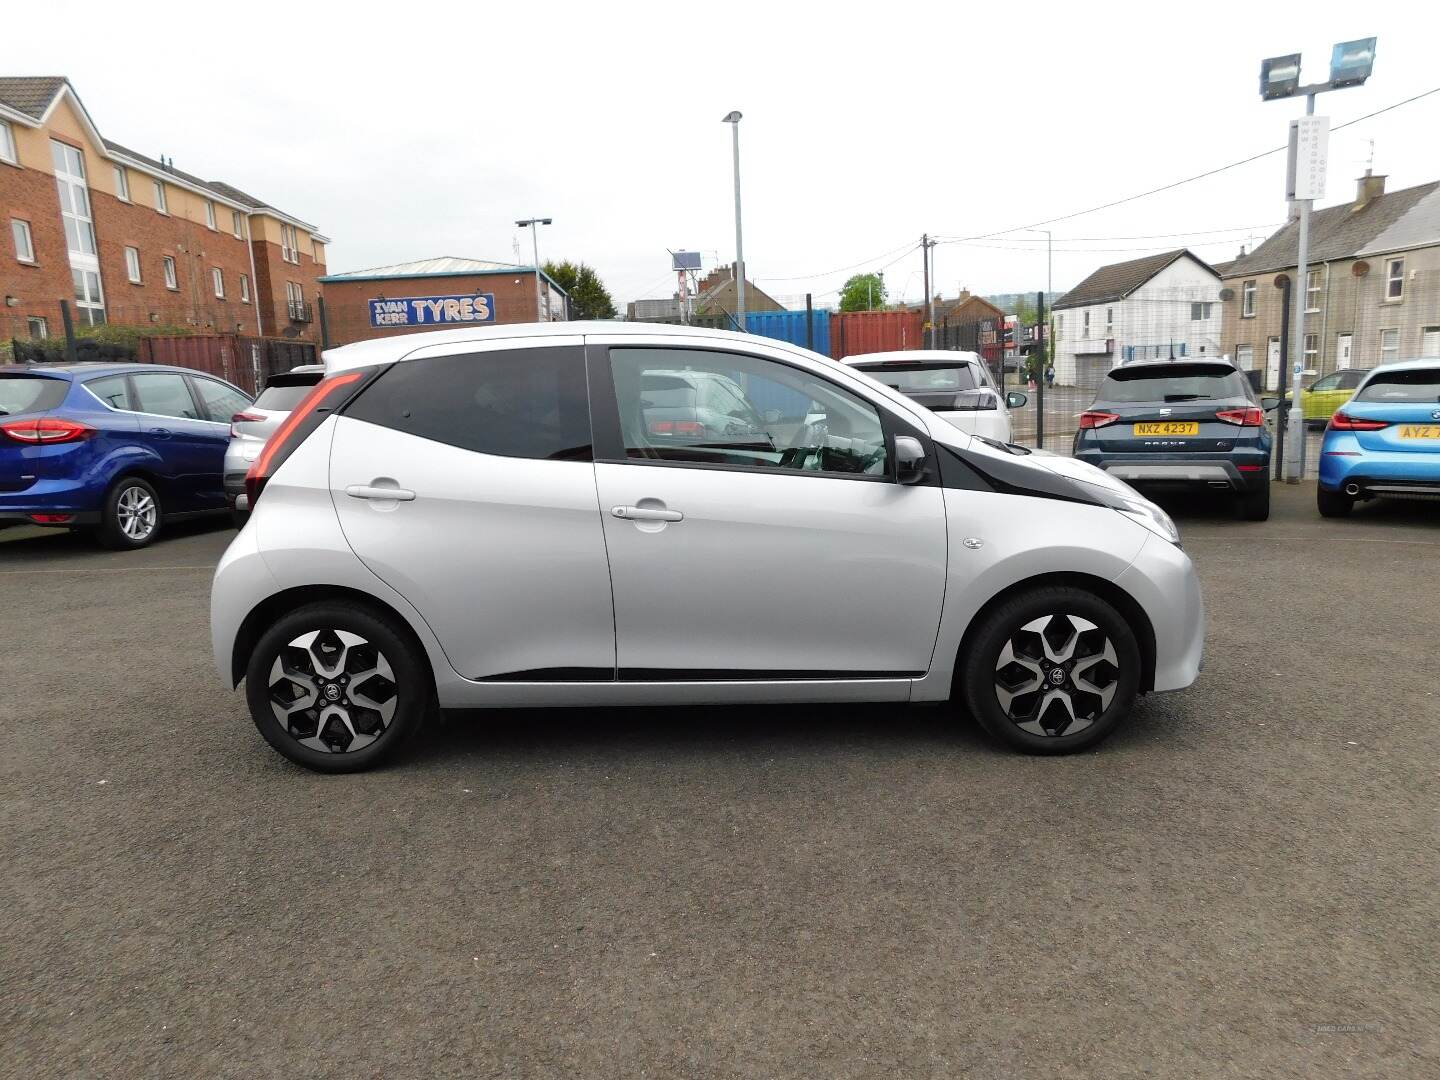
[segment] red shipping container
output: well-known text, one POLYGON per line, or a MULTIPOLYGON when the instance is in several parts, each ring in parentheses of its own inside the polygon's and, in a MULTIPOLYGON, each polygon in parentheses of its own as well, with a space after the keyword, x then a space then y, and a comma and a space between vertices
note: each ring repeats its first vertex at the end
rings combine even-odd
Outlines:
POLYGON ((876 311, 872 312, 836 312, 831 315, 830 340, 832 354, 836 359, 870 353, 919 349, 923 347, 922 314, 917 311, 876 311))

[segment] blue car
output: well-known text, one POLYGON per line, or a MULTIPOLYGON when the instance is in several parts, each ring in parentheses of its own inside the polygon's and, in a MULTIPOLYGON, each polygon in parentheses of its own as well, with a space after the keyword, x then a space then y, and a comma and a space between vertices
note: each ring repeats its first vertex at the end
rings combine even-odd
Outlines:
POLYGON ((146 364, 97 363, 68 365, 0 366, 0 525, 22 522, 55 527, 92 529, 104 545, 119 549, 142 547, 155 539, 165 519, 226 509, 222 471, 231 417, 249 404, 250 397, 227 382, 186 369, 146 364))
POLYGON ((1440 358, 1387 364, 1370 371, 1350 399, 1334 413, 1322 442, 1317 500, 1319 512, 1328 518, 1348 515, 1357 500, 1380 498, 1440 498, 1440 358))

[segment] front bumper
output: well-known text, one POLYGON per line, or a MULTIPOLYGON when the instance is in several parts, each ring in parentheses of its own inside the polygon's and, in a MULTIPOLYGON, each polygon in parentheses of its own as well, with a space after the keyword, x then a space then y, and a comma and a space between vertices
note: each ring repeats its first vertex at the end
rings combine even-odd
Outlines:
POLYGON ((1269 457, 1264 451, 1238 452, 1232 456, 1197 456, 1193 458, 1147 454, 1121 454, 1083 449, 1075 454, 1077 458, 1137 487, 1203 488, 1251 491, 1264 487, 1269 481, 1269 457))
POLYGON ((1159 692, 1183 689, 1194 682, 1202 668, 1205 627, 1205 608, 1198 578, 1189 556, 1179 547, 1152 535, 1130 566, 1114 582, 1139 603, 1150 621, 1155 640, 1155 666, 1152 690, 1159 692))

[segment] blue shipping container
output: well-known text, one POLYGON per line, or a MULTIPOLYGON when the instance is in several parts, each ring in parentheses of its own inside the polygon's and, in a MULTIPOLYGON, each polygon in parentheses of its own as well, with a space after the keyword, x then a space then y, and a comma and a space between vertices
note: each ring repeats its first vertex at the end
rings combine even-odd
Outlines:
MULTIPOLYGON (((750 333, 782 340, 803 347, 807 346, 806 327, 806 312, 800 311, 748 312, 746 318, 747 328, 750 333)), ((810 347, 816 352, 826 356, 830 356, 830 313, 828 309, 815 309, 812 315, 813 343, 810 347)))

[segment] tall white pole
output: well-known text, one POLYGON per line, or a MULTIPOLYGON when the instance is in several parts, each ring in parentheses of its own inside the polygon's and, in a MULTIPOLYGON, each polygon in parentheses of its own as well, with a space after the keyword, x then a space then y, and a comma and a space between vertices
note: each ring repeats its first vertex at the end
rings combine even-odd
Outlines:
POLYGON ((544 322, 544 308, 541 290, 541 273, 538 255, 538 222, 533 218, 530 223, 532 235, 532 250, 535 274, 535 293, 537 309, 537 322, 544 322))
POLYGON ((740 114, 736 112, 731 114, 735 119, 731 121, 733 142, 734 199, 735 207, 737 303, 736 304, 738 329, 743 332, 747 330, 746 319, 746 290, 741 203, 741 189, 739 143, 738 129, 740 114))
MULTIPOLYGON (((1305 364, 1305 309, 1307 305, 1307 271, 1310 215, 1313 200, 1303 198, 1300 202, 1299 230, 1297 258, 1297 279, 1290 291, 1291 302, 1296 306, 1294 342, 1292 349, 1291 405, 1288 417, 1288 450, 1285 463, 1285 480, 1289 483, 1298 483, 1303 479, 1306 442, 1306 433, 1303 413, 1301 380, 1305 364)), ((1306 116, 1314 114, 1315 94, 1306 94, 1306 116)))

